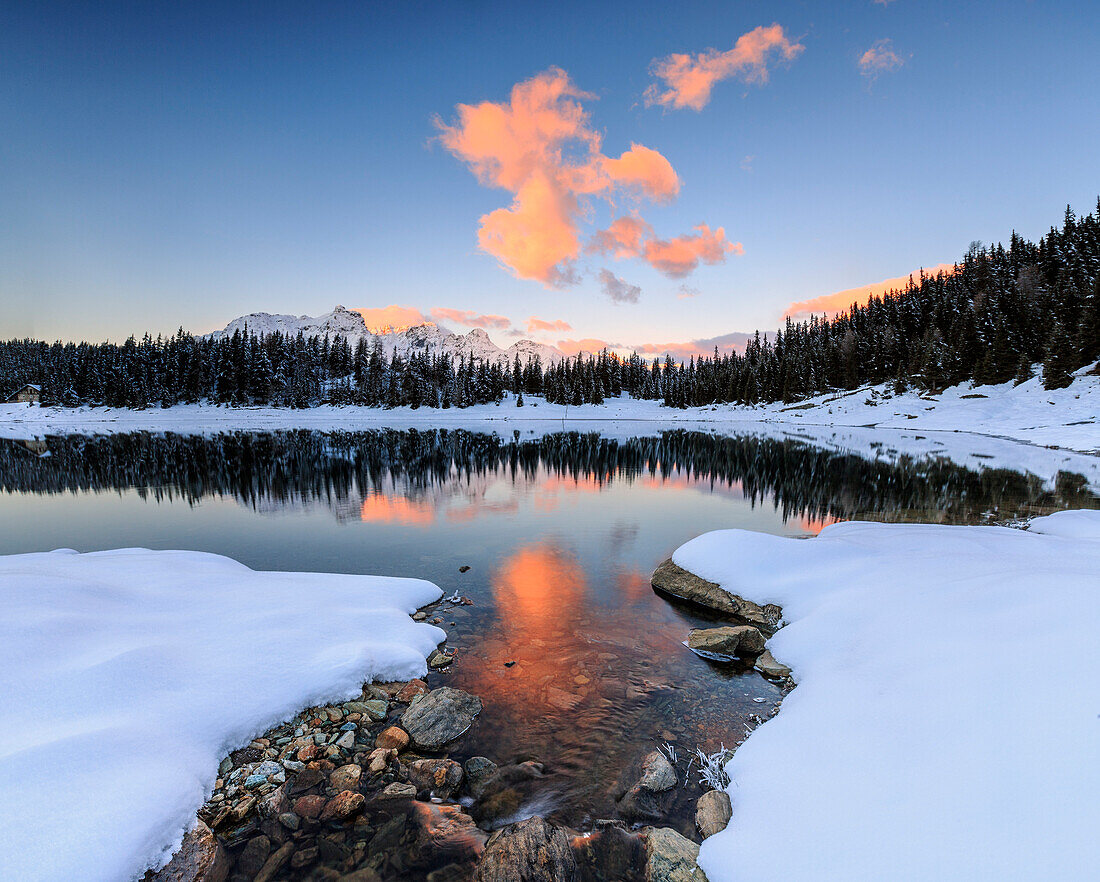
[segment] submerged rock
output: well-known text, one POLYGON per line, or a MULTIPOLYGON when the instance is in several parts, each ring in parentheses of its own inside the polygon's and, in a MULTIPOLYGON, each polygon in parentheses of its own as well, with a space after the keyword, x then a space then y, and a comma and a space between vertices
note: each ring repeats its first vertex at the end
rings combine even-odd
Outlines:
POLYGON ((728 615, 769 632, 774 632, 780 620, 781 609, 773 604, 759 605, 726 591, 716 584, 693 574, 677 565, 670 558, 661 563, 652 574, 651 583, 654 588, 664 593, 728 615))
POLYGON ((208 825, 197 819, 196 826, 185 835, 181 846, 168 864, 153 876, 152 882, 224 882, 228 875, 229 867, 228 855, 215 836, 208 825))
POLYGON ((701 656, 721 661, 731 661, 737 658, 758 656, 765 649, 765 636, 755 627, 748 624, 705 629, 692 629, 686 644, 691 650, 701 656))
POLYGON ((472 797, 479 798, 485 793, 487 783, 491 780, 498 770, 497 764, 482 756, 474 756, 465 761, 464 767, 467 789, 472 797))
POLYGON ((732 807, 730 797, 724 790, 711 790, 704 793, 697 802, 695 818, 696 827, 704 840, 726 828, 732 816, 732 807))
POLYGON ((481 700, 468 693, 449 687, 441 687, 416 699, 402 715, 401 724, 417 747, 429 750, 435 750, 454 740, 467 731, 482 708, 481 700))
POLYGON ((565 829, 553 827, 540 817, 533 817, 498 831, 489 839, 474 878, 475 882, 573 882, 577 869, 576 860, 571 845, 571 838, 565 829))
POLYGON ((706 882, 706 876, 696 863, 699 852, 699 846, 670 828, 648 828, 642 832, 646 843, 646 865, 645 876, 646 882, 706 882))
POLYGON ((773 679, 784 679, 790 676, 791 670, 789 667, 777 661, 772 654, 770 650, 765 649, 756 660, 754 666, 756 670, 766 677, 773 679))

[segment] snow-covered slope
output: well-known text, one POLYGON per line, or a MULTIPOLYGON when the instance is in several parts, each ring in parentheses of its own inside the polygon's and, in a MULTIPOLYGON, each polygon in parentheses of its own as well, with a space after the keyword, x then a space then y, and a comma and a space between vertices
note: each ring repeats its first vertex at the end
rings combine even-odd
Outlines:
POLYGON ((228 558, 197 552, 129 549, 82 554, 70 551, 0 556, 0 601, 6 611, 0 629, 0 722, 9 736, 0 755, 0 878, 7 880, 82 880, 104 882, 140 878, 145 869, 163 864, 211 791, 220 758, 277 722, 310 705, 357 696, 364 679, 405 679, 427 671, 425 658, 446 635, 432 625, 414 623, 408 614, 441 596, 439 587, 423 580, 372 576, 254 571, 228 558))
POLYGON ((454 333, 432 322, 404 327, 384 326, 368 326, 360 312, 337 305, 331 313, 316 317, 255 313, 234 319, 222 330, 210 335, 216 338, 230 336, 237 331, 260 334, 281 333, 294 336, 301 332, 307 336, 344 336, 354 344, 361 338, 365 338, 370 346, 379 341, 387 359, 395 352, 405 357, 419 353, 472 357, 480 360, 512 363, 518 355, 522 364, 537 355, 544 365, 557 362, 564 357, 562 352, 553 346, 529 340, 521 340, 505 349, 495 345, 484 330, 476 328, 463 335, 454 333))
POLYGON ((790 539, 736 529, 704 534, 674 552, 675 563, 748 599, 781 604, 786 624, 768 643, 776 658, 792 668, 797 685, 776 716, 754 731, 727 766, 734 817, 726 830, 704 841, 698 862, 712 882, 850 882, 854 880, 1094 880, 1100 867, 1098 726, 1100 659, 1094 638, 1100 617, 1100 511, 1066 511, 1032 521, 1029 529, 847 523, 826 527, 816 539, 790 539))

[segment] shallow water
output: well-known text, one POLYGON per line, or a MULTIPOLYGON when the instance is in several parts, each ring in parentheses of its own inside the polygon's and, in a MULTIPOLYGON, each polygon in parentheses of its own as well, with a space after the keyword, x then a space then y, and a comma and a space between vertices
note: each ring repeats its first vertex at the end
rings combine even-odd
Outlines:
POLYGON ((545 764, 547 775, 524 786, 488 821, 498 824, 537 812, 583 829, 597 818, 615 817, 615 799, 632 781, 631 767, 647 752, 665 743, 675 748, 682 785, 670 798, 665 823, 693 836, 692 811, 699 791, 691 754, 736 745, 781 699, 781 690, 752 671, 706 662, 681 645, 691 628, 707 624, 706 614, 659 598, 649 586, 650 571, 679 545, 706 530, 739 527, 792 536, 812 536, 830 521, 852 517, 978 523, 1099 504, 1082 479, 1064 474, 1051 488, 1034 478, 993 467, 976 472, 942 460, 882 459, 879 451, 836 453, 797 441, 676 432, 628 440, 564 433, 523 440, 465 432, 240 433, 210 437, 148 435, 51 438, 42 443, 0 442, 0 554, 69 547, 83 551, 126 546, 195 549, 229 555, 254 568, 372 573, 423 577, 473 602, 440 607, 458 662, 429 680, 479 694, 485 709, 452 756, 486 755, 500 764, 535 759, 545 764))

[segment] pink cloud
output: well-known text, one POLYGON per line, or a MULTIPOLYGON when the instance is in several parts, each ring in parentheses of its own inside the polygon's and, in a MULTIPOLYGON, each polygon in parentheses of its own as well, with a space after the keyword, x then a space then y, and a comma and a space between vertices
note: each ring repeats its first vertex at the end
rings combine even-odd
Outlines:
MULTIPOLYGON (((907 286, 910 278, 917 280, 919 273, 891 278, 879 282, 848 289, 806 300, 791 303, 784 312, 782 318, 791 318, 797 320, 806 319, 815 314, 824 314, 831 317, 848 310, 853 304, 864 305, 873 297, 882 295, 891 290, 902 290, 907 286)), ((953 264, 942 263, 923 271, 926 276, 934 277, 941 273, 952 274, 955 269, 953 264)))
POLYGON ((506 317, 498 315, 480 314, 471 311, 436 307, 431 310, 431 316, 440 321, 447 321, 465 326, 508 330, 511 326, 511 320, 506 317))
POLYGON ((557 320, 549 321, 533 316, 527 320, 527 329, 528 333, 544 332, 568 332, 573 330, 572 326, 563 320, 557 320))
POLYGON ((636 144, 616 158, 602 154, 600 133, 593 128, 582 102, 595 97, 578 89, 561 68, 552 68, 514 86, 507 102, 484 101, 476 105, 458 104, 456 122, 435 121, 443 147, 468 165, 482 184, 501 188, 513 194, 512 203, 480 217, 479 246, 519 278, 537 280, 550 287, 561 287, 578 279, 574 264, 580 253, 580 227, 587 197, 612 198, 619 193, 661 201, 673 198, 680 190, 679 178, 666 158, 655 150, 636 144))
POLYGON ((692 357, 713 356, 716 347, 720 354, 735 352, 744 352, 747 342, 751 335, 743 332, 734 332, 710 338, 703 338, 682 342, 660 343, 643 343, 631 348, 640 355, 662 358, 667 354, 675 360, 686 360, 692 357))
POLYGON ((652 235, 652 228, 644 220, 634 217, 623 216, 614 220, 606 230, 597 231, 590 239, 588 250, 595 253, 610 254, 617 259, 638 257, 642 254, 644 239, 652 235))
POLYGON ((596 353, 605 349, 620 349, 622 345, 597 338, 583 338, 581 339, 563 339, 557 341, 557 348, 569 357, 582 352, 596 353))
POLYGON ((353 308, 349 310, 362 316, 367 327, 372 330, 392 327, 400 328, 423 324, 429 322, 428 318, 416 308, 396 305, 391 305, 383 308, 353 308))
POLYGON ((866 77, 873 79, 880 74, 893 71, 901 67, 904 63, 904 59, 893 50, 891 39, 882 39, 875 42, 860 58, 858 64, 861 74, 866 77))
POLYGON ((740 242, 732 243, 726 239, 722 226, 713 232, 705 223, 695 227, 696 233, 682 235, 669 240, 651 239, 645 242, 644 257, 649 264, 670 278, 681 278, 691 273, 701 262, 710 265, 724 262, 729 253, 741 255, 744 249, 740 242))
POLYGON ((767 83, 769 76, 769 61, 791 62, 806 48, 801 44, 790 40, 779 23, 766 27, 760 26, 740 36, 732 49, 725 51, 709 49, 695 55, 678 53, 653 61, 650 72, 665 85, 651 84, 644 93, 646 106, 659 105, 667 108, 678 109, 686 107, 699 111, 709 102, 714 84, 722 80, 737 77, 747 83, 767 83))

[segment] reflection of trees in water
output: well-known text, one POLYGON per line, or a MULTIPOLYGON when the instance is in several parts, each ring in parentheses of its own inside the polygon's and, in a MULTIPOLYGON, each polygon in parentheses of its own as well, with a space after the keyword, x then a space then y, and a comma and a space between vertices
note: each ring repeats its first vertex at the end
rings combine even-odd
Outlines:
POLYGON ((250 506, 275 507, 305 501, 343 508, 373 491, 418 500, 447 485, 492 476, 535 483, 548 475, 599 484, 647 478, 674 478, 717 488, 738 485, 754 503, 772 503, 786 516, 814 519, 862 515, 898 519, 935 510, 947 522, 980 520, 987 511, 1001 518, 1066 507, 1096 507, 1083 477, 1061 472, 1053 489, 1045 489, 1038 478, 1005 469, 972 470, 939 458, 867 459, 853 453, 829 451, 798 440, 743 436, 723 437, 681 430, 618 442, 595 433, 561 432, 527 440, 455 430, 402 431, 383 429, 359 432, 226 433, 210 437, 145 433, 47 438, 48 457, 20 442, 0 442, 0 487, 6 491, 46 493, 135 489, 144 497, 196 501, 210 495, 229 495, 250 506))

